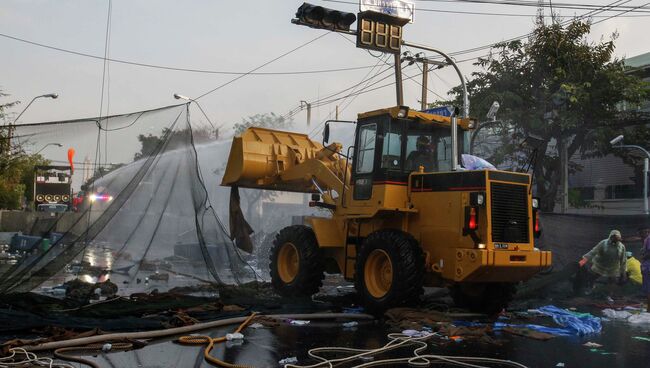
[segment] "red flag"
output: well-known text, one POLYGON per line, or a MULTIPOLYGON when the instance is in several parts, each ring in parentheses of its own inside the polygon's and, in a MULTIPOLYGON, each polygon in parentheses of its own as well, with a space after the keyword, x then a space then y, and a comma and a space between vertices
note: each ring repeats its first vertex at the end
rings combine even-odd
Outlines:
POLYGON ((75 173, 74 172, 74 166, 73 159, 75 152, 76 151, 72 148, 69 148, 68 151, 68 160, 70 164, 71 170, 71 174, 75 173))

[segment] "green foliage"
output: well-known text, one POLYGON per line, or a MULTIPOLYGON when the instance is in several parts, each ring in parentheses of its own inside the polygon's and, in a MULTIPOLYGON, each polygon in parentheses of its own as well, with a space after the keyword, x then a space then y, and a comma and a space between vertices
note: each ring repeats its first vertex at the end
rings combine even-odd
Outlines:
POLYGON ((273 129, 285 129, 290 127, 293 123, 291 120, 288 120, 281 116, 279 116, 273 113, 266 113, 264 114, 258 114, 242 119, 242 123, 235 123, 234 128, 236 135, 240 134, 250 127, 263 127, 273 129))
POLYGON ((26 204, 33 201, 34 176, 34 166, 47 165, 51 163, 39 155, 10 154, 3 153, 0 158, 0 209, 20 209, 23 197, 25 197, 26 204))
MULTIPOLYGON (((615 33, 610 39, 595 43, 588 42, 586 38, 590 31, 590 24, 579 20, 563 25, 556 21, 546 25, 541 18, 536 21, 536 27, 528 41, 513 41, 496 45, 489 57, 480 59, 476 64, 483 70, 473 73, 468 85, 473 116, 485 116, 494 100, 501 104, 498 116, 503 128, 497 133, 499 142, 489 160, 498 165, 505 162, 520 163, 527 160, 529 152, 521 144, 528 135, 534 135, 542 138, 543 143, 539 148, 540 155, 535 172, 537 193, 547 205, 547 210, 553 207, 560 177, 560 161, 557 155, 545 155, 550 144, 565 140, 569 157, 576 153, 587 155, 601 155, 613 151, 608 143, 611 138, 621 133, 625 127, 636 126, 626 133, 626 142, 648 137, 648 129, 642 125, 650 123, 649 117, 633 112, 620 112, 621 103, 636 107, 650 95, 650 86, 635 75, 625 72, 624 61, 614 57, 615 33)), ((461 102, 460 87, 451 91, 456 97, 456 104, 461 102)))
MULTIPOLYGON (((152 134, 145 135, 141 134, 137 137, 141 144, 141 150, 134 155, 134 161, 147 157, 155 151, 159 147, 167 149, 174 149, 189 145, 190 141, 190 130, 186 129, 173 131, 168 128, 164 128, 161 133, 161 136, 152 135, 152 134), (169 140, 164 148, 162 146, 166 140, 169 140)), ((214 139, 216 133, 206 128, 192 129, 192 137, 195 144, 198 144, 208 142, 214 139)))
MULTIPOLYGON (((0 130, 0 209, 21 209, 24 197, 26 203, 33 201, 34 172, 34 167, 38 165, 48 165, 50 162, 39 155, 30 155, 24 154, 22 147, 16 145, 16 141, 10 141, 9 137, 10 133, 6 113, 6 109, 18 105, 18 101, 0 104, 0 118, 4 123, 0 130)), ((0 98, 9 96, 0 90, 0 98)))

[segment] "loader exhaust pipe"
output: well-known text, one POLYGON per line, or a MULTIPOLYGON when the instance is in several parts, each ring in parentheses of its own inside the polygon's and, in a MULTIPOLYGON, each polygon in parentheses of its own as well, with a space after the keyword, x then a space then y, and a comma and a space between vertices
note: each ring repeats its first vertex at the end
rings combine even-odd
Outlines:
POLYGON ((450 156, 451 162, 450 166, 452 171, 457 171, 458 169, 458 127, 457 118, 458 108, 455 108, 450 118, 451 124, 451 149, 452 151, 450 156))

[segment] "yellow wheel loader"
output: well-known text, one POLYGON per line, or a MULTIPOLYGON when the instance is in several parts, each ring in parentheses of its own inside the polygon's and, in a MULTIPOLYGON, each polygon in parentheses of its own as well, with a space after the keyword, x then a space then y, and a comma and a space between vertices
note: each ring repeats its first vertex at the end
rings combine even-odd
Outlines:
MULTIPOLYGON (((397 106, 359 114, 357 119, 354 144, 344 153, 339 143, 323 144, 310 140, 308 135, 260 128, 250 128, 234 138, 222 185, 235 187, 312 193, 311 206, 323 208, 329 216, 305 218, 305 225, 295 225, 282 229, 276 236, 270 259, 272 285, 279 294, 286 296, 309 296, 319 291, 325 272, 342 274, 345 279, 354 281, 362 305, 371 312, 379 312, 388 308, 417 302, 425 286, 448 286, 456 304, 475 310, 491 313, 500 311, 511 300, 515 285, 551 265, 551 252, 534 249, 534 238, 540 232, 538 201, 531 196, 531 178, 529 174, 492 170, 467 170, 461 167, 459 157, 463 150, 463 133, 475 128, 475 120, 435 115, 397 106)), ((325 126, 324 138, 329 137, 329 125, 325 126)))

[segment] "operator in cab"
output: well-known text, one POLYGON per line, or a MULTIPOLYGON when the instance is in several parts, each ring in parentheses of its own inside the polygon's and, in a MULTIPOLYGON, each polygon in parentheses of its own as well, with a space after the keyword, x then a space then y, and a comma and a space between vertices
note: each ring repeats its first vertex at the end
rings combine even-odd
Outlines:
POLYGON ((419 171, 420 166, 424 167, 424 172, 433 172, 438 170, 437 165, 437 161, 434 156, 436 152, 434 144, 431 141, 430 137, 422 135, 417 138, 416 145, 416 149, 408 154, 406 162, 406 169, 413 171, 419 171))

